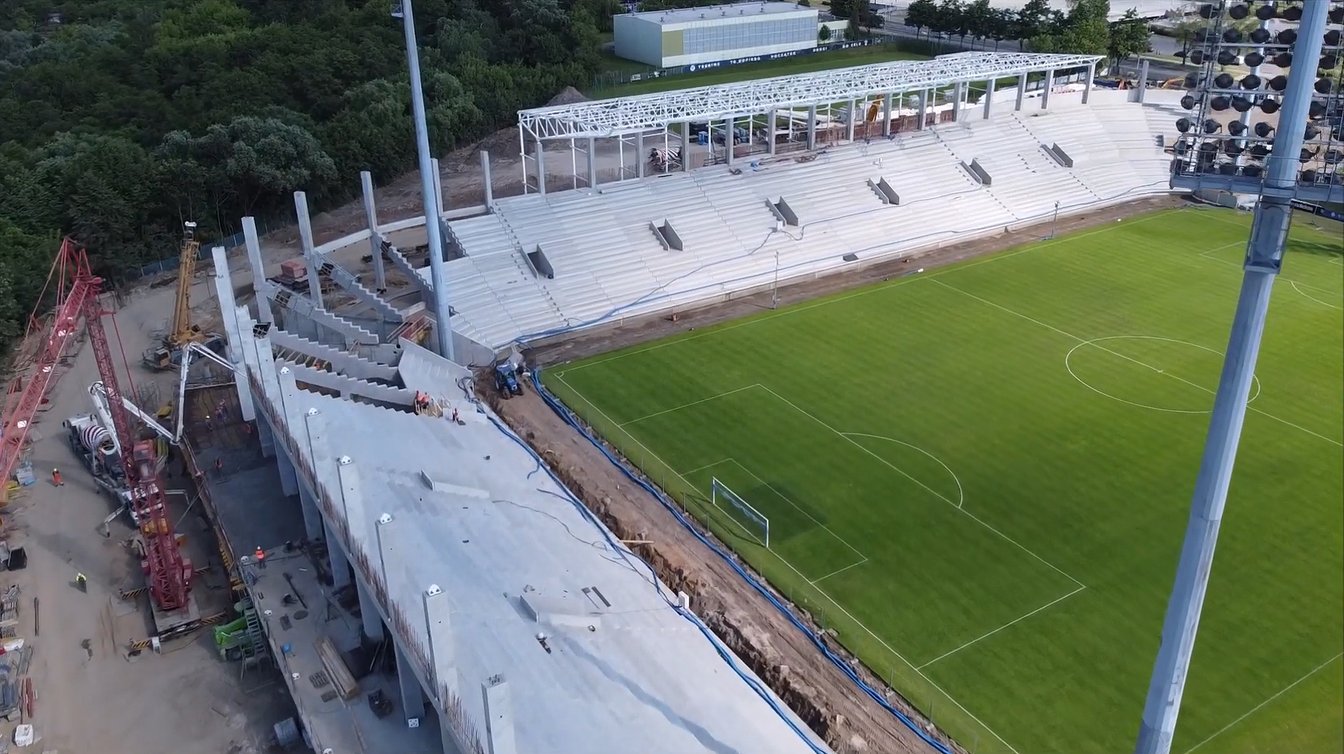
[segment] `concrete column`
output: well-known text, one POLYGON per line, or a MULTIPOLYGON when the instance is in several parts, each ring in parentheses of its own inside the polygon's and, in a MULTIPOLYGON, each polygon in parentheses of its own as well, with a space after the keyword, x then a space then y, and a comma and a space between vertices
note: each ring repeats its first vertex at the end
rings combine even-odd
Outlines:
POLYGON ((992 103, 996 82, 994 78, 988 80, 983 102, 983 119, 990 119, 992 110, 992 103))
POLYGON ((446 205, 445 198, 443 194, 440 164, 437 158, 430 159, 435 196, 435 204, 440 221, 443 214, 446 210, 446 205))
POLYGON ((883 103, 883 123, 881 132, 884 137, 891 134, 891 125, 893 109, 893 97, 892 93, 885 93, 883 103))
POLYGON ((776 135, 777 123, 777 111, 772 109, 767 112, 766 128, 767 134, 767 153, 772 156, 777 153, 777 139, 776 135))
POLYGON ((378 642, 383 640, 384 636, 383 623, 379 609, 368 587, 364 582, 363 578, 357 575, 355 580, 361 615, 361 626, 364 637, 371 642, 378 642))
POLYGON ((272 457, 276 455, 275 446, 275 438, 274 433, 268 421, 264 417, 256 423, 259 445, 263 457, 268 458, 272 457))
POLYGON ((306 484, 300 483, 298 487, 298 493, 305 526, 305 537, 311 540, 320 538, 324 536, 324 523, 317 503, 306 484))
POLYGON ((921 92, 918 113, 918 119, 917 130, 926 130, 928 106, 932 95, 932 90, 925 90, 921 92))
POLYGON ((485 711, 486 727, 485 736, 490 754, 517 754, 511 695, 509 685, 501 674, 489 678, 482 685, 482 691, 485 711))
POLYGON ((435 686, 430 695, 439 700, 440 707, 445 707, 448 700, 440 697, 456 697, 460 694, 456 655, 456 647, 451 618, 451 605, 447 596, 438 585, 431 585, 423 594, 427 633, 429 639, 432 682, 435 686))
POLYGON ((419 721, 424 716, 426 700, 420 682, 416 676, 412 666, 400 646, 395 646, 395 653, 397 676, 403 711, 408 727, 419 727, 419 721))
POLYGON ((636 134, 636 174, 638 178, 644 178, 648 158, 644 151, 645 145, 643 132, 636 134))
POLYGON ((1048 70, 1045 76, 1041 101, 1041 109, 1047 109, 1049 105, 1049 101, 1054 81, 1055 70, 1048 70))
POLYGON ((307 264, 309 283, 309 295, 318 309, 324 309, 319 273, 320 262, 314 246, 310 217, 305 193, 301 191, 295 191, 294 198, 302 251, 307 264))
MULTIPOLYGON (((247 337, 251 337, 251 318, 242 321, 238 320, 238 308, 235 302, 232 281, 225 250, 222 246, 212 247, 212 257, 215 267, 215 284, 221 315, 228 341, 227 356, 236 369, 242 370, 243 364, 243 337, 240 328, 247 327, 247 337)), ((235 379, 235 388, 238 396, 241 418, 247 422, 255 421, 256 415, 250 388, 246 379, 241 378, 235 379)))
POLYGON ((262 259, 260 246, 254 218, 248 215, 242 219, 246 249, 252 273, 253 287, 257 304, 259 321, 266 324, 272 324, 274 320, 269 298, 264 294, 267 286, 264 263, 262 259))
POLYGON ((1094 63, 1087 67, 1085 74, 1085 88, 1082 95, 1082 103, 1086 105, 1089 101, 1090 93, 1094 85, 1096 69, 1096 64, 1094 63))
POLYGON ((851 100, 849 110, 847 128, 847 140, 851 142, 855 140, 856 123, 858 116, 858 100, 851 100))
POLYGON ((384 265, 381 246, 382 238, 379 232, 372 177, 370 171, 361 171, 360 175, 365 215, 370 234, 370 246, 375 277, 375 289, 381 293, 387 290, 384 265))
POLYGON ((1021 111, 1023 107, 1028 80, 1028 72, 1019 73, 1015 111, 1021 111))
POLYGON ((332 590, 339 590, 351 584, 351 572, 347 554, 338 536, 329 525, 324 522, 324 532, 328 553, 329 565, 332 575, 332 590))
POLYGON ((484 201, 488 211, 493 202, 493 190, 490 159, 489 154, 486 150, 481 150, 479 154, 480 158, 482 174, 482 181, 484 192, 484 201))
POLYGON ((538 176, 538 185, 539 193, 544 195, 546 192, 546 170, 544 156, 544 148, 543 143, 539 138, 535 142, 535 160, 538 176))
POLYGON ((806 148, 810 151, 815 150, 816 146, 816 104, 809 105, 808 114, 806 148))
POLYGON ((277 456, 278 460, 277 464, 281 483, 282 492, 287 497, 299 494, 299 488, 296 471, 287 449, 283 449, 277 456))
POLYGON ((965 82, 959 81, 955 84, 953 108, 954 122, 959 122, 961 117, 962 103, 965 96, 965 82))
POLYGON ((734 152, 735 118, 729 117, 725 119, 725 161, 727 165, 731 166, 733 162, 734 152))
POLYGON ((589 136, 587 146, 587 163, 588 183, 590 188, 596 188, 598 185, 598 179, 596 159, 596 145, 595 138, 589 136))
MULTIPOLYGON (((689 121, 682 123, 682 149, 681 168, 682 172, 689 172, 691 161, 690 157, 691 149, 690 126, 689 121)), ((709 139, 709 148, 712 152, 712 139, 709 139)))
POLYGON ((1142 104, 1145 100, 1146 91, 1148 87, 1149 67, 1149 60, 1145 58, 1140 60, 1140 63, 1137 86, 1138 92, 1137 101, 1142 104))

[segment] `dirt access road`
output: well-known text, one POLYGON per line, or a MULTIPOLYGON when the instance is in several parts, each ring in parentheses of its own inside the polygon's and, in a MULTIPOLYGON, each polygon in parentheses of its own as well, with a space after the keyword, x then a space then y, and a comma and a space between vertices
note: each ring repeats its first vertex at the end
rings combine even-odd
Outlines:
MULTIPOLYGON (((18 635, 35 647, 30 672, 37 700, 32 721, 41 740, 33 750, 77 754, 258 754, 268 751, 272 724, 294 714, 284 686, 274 670, 248 672, 240 677, 240 665, 218 660, 210 630, 166 644, 164 654, 127 655, 127 642, 150 635, 148 605, 118 600, 120 589, 143 585, 138 563, 122 543, 133 533, 125 516, 113 522, 109 539, 95 530, 113 508, 68 447, 62 420, 92 410, 86 389, 98 377, 90 346, 84 342, 60 369, 60 381, 33 425, 31 458, 39 479, 2 510, 10 546, 25 546, 29 560, 26 570, 2 574, 21 588, 18 635), (88 576, 87 594, 73 587, 76 572, 88 576), (50 471, 59 467, 65 485, 53 486, 50 471), (35 628, 33 598, 40 600, 35 628)), ((138 290, 116 319, 136 386, 157 382, 165 399, 175 378, 165 374, 157 381, 138 364, 140 354, 172 305, 174 287, 138 290)), ((178 532, 187 536, 187 552, 197 566, 214 561, 214 571, 197 579, 194 591, 203 615, 226 609, 230 594, 214 553, 215 544, 197 511, 187 512, 182 496, 169 498, 178 532)), ((186 486, 181 477, 165 480, 169 489, 186 486)), ((0 724, 0 734, 12 739, 12 724, 0 724)), ((197 296, 205 300, 203 286, 197 285, 197 296)))

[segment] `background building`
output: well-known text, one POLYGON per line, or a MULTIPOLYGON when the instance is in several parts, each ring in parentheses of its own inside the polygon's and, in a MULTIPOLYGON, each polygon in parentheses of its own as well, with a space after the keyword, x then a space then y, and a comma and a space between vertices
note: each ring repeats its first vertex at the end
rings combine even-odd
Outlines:
POLYGON ((788 2, 752 2, 728 5, 626 14, 614 16, 615 51, 618 56, 662 68, 808 49, 816 47, 818 32, 818 11, 788 2))

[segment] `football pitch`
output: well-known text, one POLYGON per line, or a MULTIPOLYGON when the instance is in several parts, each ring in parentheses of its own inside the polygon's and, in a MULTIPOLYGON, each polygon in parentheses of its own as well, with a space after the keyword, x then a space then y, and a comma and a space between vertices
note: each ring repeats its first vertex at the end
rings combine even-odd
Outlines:
MULTIPOLYGON (((1118 752, 1132 749, 1174 572, 1239 284, 1249 218, 1221 210, 1182 209, 1153 214, 549 369, 545 384, 787 595, 964 746, 980 752, 1118 752)), ((1273 300, 1173 752, 1339 752, 1344 743, 1344 239, 1298 215, 1273 300)))

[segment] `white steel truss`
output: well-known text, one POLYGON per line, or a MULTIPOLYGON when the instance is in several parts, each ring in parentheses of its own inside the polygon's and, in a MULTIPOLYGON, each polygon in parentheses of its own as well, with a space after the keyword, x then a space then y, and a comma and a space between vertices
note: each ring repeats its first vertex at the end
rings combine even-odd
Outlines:
POLYGON ((952 85, 959 81, 972 82, 1043 71, 1061 71, 1094 66, 1101 56, 998 52, 969 52, 941 56, 931 60, 890 62, 634 96, 536 108, 519 111, 519 126, 523 133, 542 140, 596 137, 601 138, 667 128, 672 124, 765 113, 771 109, 853 100, 877 94, 917 91, 952 85))

